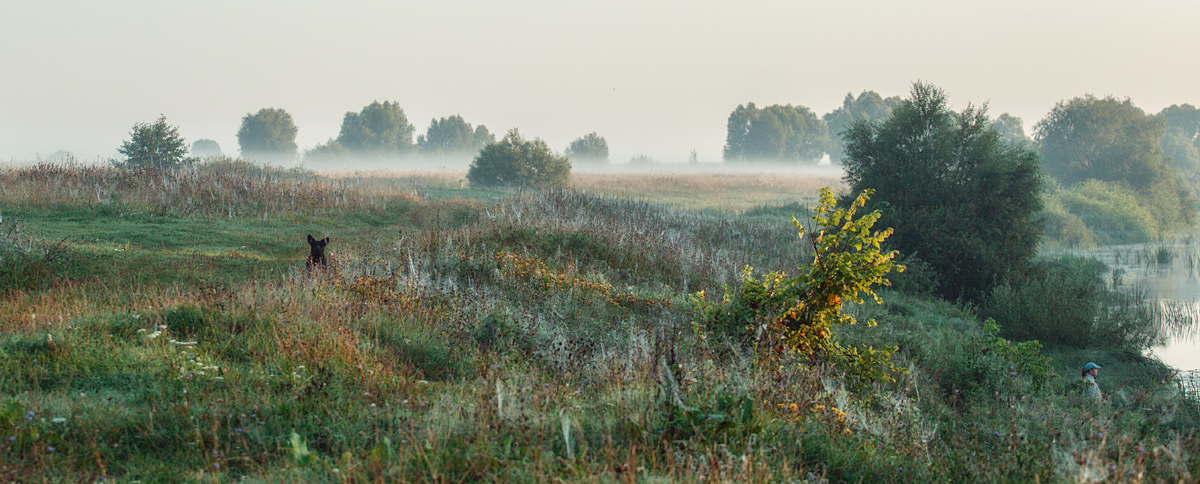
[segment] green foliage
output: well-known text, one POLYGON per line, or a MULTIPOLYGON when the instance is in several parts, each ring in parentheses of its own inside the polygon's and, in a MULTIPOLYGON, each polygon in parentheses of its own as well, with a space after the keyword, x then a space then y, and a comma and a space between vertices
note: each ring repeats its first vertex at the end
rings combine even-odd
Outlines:
POLYGON ((847 93, 842 106, 823 116, 828 128, 829 134, 832 140, 830 152, 831 161, 836 164, 841 162, 844 156, 844 141, 842 136, 846 128, 859 121, 870 122, 881 122, 889 116, 893 107, 902 100, 897 96, 884 98, 874 91, 862 91, 856 99, 851 93, 847 93))
POLYGON ((1111 97, 1099 98, 1089 95, 1059 103, 1034 129, 1046 172, 1068 188, 1093 179, 1125 186, 1137 193, 1141 205, 1147 208, 1157 222, 1159 232, 1171 232, 1190 225, 1195 211, 1190 191, 1164 158, 1162 141, 1167 127, 1166 118, 1147 115, 1129 99, 1119 100, 1111 97))
POLYGON ((816 163, 832 146, 827 125, 805 106, 773 105, 760 109, 751 102, 744 106, 740 105, 730 114, 727 125, 727 138, 723 153, 724 161, 792 161, 816 163))
POLYGON ((408 121, 403 110, 397 102, 386 101, 382 103, 375 101, 363 108, 359 113, 349 112, 345 114, 337 141, 354 155, 366 157, 394 157, 414 153, 417 148, 412 138, 416 128, 408 121))
POLYGON ((290 160, 298 150, 295 140, 297 132, 297 128, 290 113, 282 109, 276 108, 264 108, 255 113, 249 113, 243 117, 241 126, 237 134, 240 149, 242 156, 251 159, 262 159, 272 161, 283 161, 290 160))
POLYGON ((1023 126, 1023 120, 1019 117, 1013 116, 1007 113, 1003 113, 992 122, 992 129, 1000 133, 1004 141, 1011 144, 1022 144, 1032 142, 1026 135, 1023 126))
POLYGON ((1010 274, 1008 279, 996 286, 979 307, 980 314, 997 322, 1007 337, 1023 340, 1037 340, 1050 344, 1080 348, 1103 347, 1127 349, 1139 352, 1148 349, 1155 339, 1157 333, 1153 308, 1147 304, 1144 294, 1120 292, 1107 287, 1103 279, 1104 265, 1093 259, 1064 258, 1052 261, 1039 261, 1021 272, 1010 274))
POLYGON ((1035 253, 1040 230, 1033 216, 1041 209, 1041 181, 1037 155, 1026 146, 1006 144, 992 127, 985 110, 969 106, 960 113, 948 109, 944 91, 921 82, 914 83, 910 97, 897 104, 889 118, 881 123, 857 122, 844 133, 846 180, 855 194, 874 188, 876 201, 868 208, 882 211, 881 224, 896 228, 887 245, 925 261, 940 275, 937 294, 952 300, 962 297, 975 301, 1009 270, 1023 266, 1035 253))
POLYGON ((198 158, 220 157, 224 156, 219 145, 216 141, 209 139, 199 139, 192 143, 191 148, 191 156, 198 158))
POLYGON ((564 152, 567 157, 575 161, 595 163, 607 163, 609 160, 609 150, 607 140, 595 132, 593 132, 576 139, 571 142, 564 152))
POLYGON ((305 151, 303 159, 305 163, 325 163, 334 162, 346 159, 351 155, 350 151, 333 138, 322 144, 319 144, 313 148, 305 151))
POLYGON ((183 165, 188 161, 185 157, 187 153, 187 145, 184 139, 178 134, 178 127, 168 125, 164 116, 160 116, 154 123, 137 123, 131 130, 129 140, 124 141, 118 152, 125 156, 124 165, 129 167, 140 168, 173 168, 183 165))
MULTIPOLYGON (((832 193, 827 187, 820 190, 820 204, 814 209, 812 219, 816 232, 809 237, 812 248, 812 262, 799 268, 798 274, 790 278, 782 272, 770 272, 756 279, 748 266, 744 271, 742 285, 719 306, 709 305, 700 294, 694 301, 700 313, 717 327, 735 334, 740 326, 742 331, 753 332, 763 357, 796 353, 807 358, 836 361, 853 379, 871 381, 891 381, 898 369, 889 363, 894 348, 846 348, 835 342, 831 329, 836 326, 857 324, 855 317, 843 310, 844 300, 863 304, 862 294, 872 297, 877 303, 881 301, 872 287, 878 284, 889 285, 885 275, 894 270, 902 272, 905 268, 894 263, 897 252, 883 252, 880 245, 891 233, 891 229, 871 231, 880 214, 876 211, 856 218, 857 213, 868 201, 872 191, 863 192, 847 209, 837 209, 832 193)), ((805 228, 793 217, 802 240, 806 234, 805 228)))
POLYGON ((1164 233, 1151 208, 1143 205, 1147 200, 1134 191, 1119 184, 1097 180, 1088 180, 1069 189, 1052 195, 1048 205, 1061 208, 1064 212, 1077 218, 1087 228, 1085 233, 1069 217, 1061 216, 1062 224, 1071 224, 1062 229, 1065 233, 1057 236, 1062 240, 1077 239, 1081 244, 1090 239, 1102 244, 1125 244, 1155 240, 1164 233))
POLYGON ((486 145, 475 158, 468 171, 467 178, 473 186, 486 187, 522 187, 541 188, 564 187, 569 184, 571 165, 568 157, 552 152, 546 142, 539 138, 532 140, 527 140, 522 137, 517 129, 512 129, 501 141, 486 145))
POLYGON ((426 134, 417 137, 417 145, 421 155, 438 155, 471 154, 476 153, 486 145, 495 141, 495 136, 483 125, 474 128, 459 115, 453 115, 448 118, 432 119, 426 134))
POLYGON ((1178 130, 1182 138, 1195 144, 1200 148, 1200 108, 1186 103, 1181 105, 1172 105, 1162 110, 1158 115, 1165 119, 1170 128, 1178 130))
POLYGON ((1044 234, 1043 243, 1050 242, 1066 248, 1086 248, 1095 246, 1097 242, 1096 236, 1083 220, 1077 215, 1068 211, 1062 202, 1060 194, 1055 193, 1046 197, 1044 210, 1038 215, 1044 234))

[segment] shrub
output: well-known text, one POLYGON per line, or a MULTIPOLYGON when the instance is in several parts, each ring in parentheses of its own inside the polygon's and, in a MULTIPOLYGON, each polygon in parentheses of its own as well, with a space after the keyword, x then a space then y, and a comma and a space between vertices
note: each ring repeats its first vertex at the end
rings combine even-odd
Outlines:
POLYGON ((471 164, 467 177, 472 186, 493 187, 525 187, 540 188, 563 187, 568 186, 571 167, 570 161, 565 156, 552 152, 546 142, 540 139, 527 140, 522 137, 517 129, 512 129, 501 141, 486 145, 471 164))
POLYGON ((1057 194, 1057 201, 1067 212, 1076 216, 1094 233, 1098 241, 1103 244, 1118 244, 1144 242, 1155 239, 1160 233, 1160 227, 1154 216, 1141 202, 1142 197, 1134 191, 1116 183, 1093 180, 1087 180, 1068 191, 1057 194))
MULTIPOLYGON (((742 287, 723 305, 709 308, 702 299, 696 301, 717 326, 735 332, 739 326, 753 331, 760 353, 765 357, 794 352, 812 359, 830 360, 842 367, 852 379, 890 381, 896 369, 890 363, 890 356, 897 348, 876 349, 872 347, 844 348, 834 340, 831 330, 835 325, 852 325, 858 323, 852 315, 843 311, 844 300, 862 304, 861 293, 882 302, 871 287, 877 284, 890 285, 885 275, 893 270, 903 271, 904 267, 894 263, 897 252, 882 252, 879 245, 892 233, 890 228, 878 232, 870 230, 880 215, 878 210, 855 219, 856 212, 866 204, 872 191, 866 189, 847 209, 835 209, 835 199, 828 187, 820 191, 821 202, 812 216, 816 229, 809 239, 813 250, 812 263, 799 267, 799 273, 792 278, 781 272, 771 272, 755 279, 749 266, 744 272, 742 287)), ((804 227, 793 217, 801 238, 806 236, 804 227)))
POLYGON ((1080 348, 1093 347, 1107 347, 1139 351, 1149 348, 1156 338, 1155 314, 1143 292, 1124 293, 1106 287, 1102 276, 1106 266, 1094 259, 1066 257, 1051 261, 1040 261, 996 286, 979 308, 982 316, 995 319, 1008 337, 1025 340, 1037 340, 1053 344, 1080 348))

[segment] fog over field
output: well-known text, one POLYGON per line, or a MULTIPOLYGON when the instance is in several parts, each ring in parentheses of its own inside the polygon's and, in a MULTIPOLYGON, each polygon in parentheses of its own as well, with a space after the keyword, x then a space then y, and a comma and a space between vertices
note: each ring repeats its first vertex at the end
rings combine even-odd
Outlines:
POLYGON ((804 105, 820 116, 840 106, 845 94, 873 90, 884 96, 904 95, 915 80, 930 81, 952 94, 951 104, 988 103, 993 116, 1008 112, 1023 119, 1027 131, 1058 102, 1088 93, 1130 98, 1149 113, 1180 102, 1197 103, 1200 66, 1191 59, 1200 48, 1193 22, 1200 17, 1200 3, 1187 0, 1151 2, 1097 1, 970 3, 946 1, 900 2, 693 1, 576 3, 538 0, 519 2, 233 2, 2 2, 0 12, 0 160, 28 161, 64 150, 82 160, 111 159, 133 125, 165 115, 187 140, 215 139, 226 154, 237 155, 237 133, 242 117, 266 107, 284 108, 294 117, 300 153, 337 136, 344 116, 374 101, 397 101, 420 135, 433 119, 457 114, 499 136, 515 127, 561 151, 575 138, 595 131, 608 139, 613 164, 641 155, 663 163, 700 162, 720 162, 729 112, 742 103, 804 105))

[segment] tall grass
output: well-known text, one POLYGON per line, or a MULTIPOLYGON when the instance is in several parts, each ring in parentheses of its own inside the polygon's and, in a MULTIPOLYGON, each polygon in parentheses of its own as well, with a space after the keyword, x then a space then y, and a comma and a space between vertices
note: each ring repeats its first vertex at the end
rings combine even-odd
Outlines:
MULTIPOLYGON (((304 223, 331 217, 333 267, 310 275, 304 268, 304 238, 270 237, 244 249, 234 238, 213 250, 225 259, 261 260, 260 265, 221 265, 214 256, 189 265, 174 264, 171 251, 106 251, 105 264, 140 268, 103 272, 105 278, 72 275, 103 242, 66 242, 68 269, 46 285, 9 291, 0 297, 0 480, 190 482, 664 481, 679 482, 1072 481, 1091 475, 1118 480, 1141 473, 1151 479, 1185 481, 1197 475, 1196 411, 1146 371, 1121 383, 1103 380, 1120 403, 1153 410, 1097 408, 1082 399, 1076 376, 1035 375, 1039 355, 997 351, 1004 341, 990 334, 971 310, 919 297, 885 293, 886 304, 852 308, 881 322, 877 328, 853 328, 839 338, 900 346, 898 364, 912 368, 898 383, 847 386, 835 369, 793 357, 760 367, 750 349, 724 339, 692 317, 692 294, 703 290, 717 302, 747 264, 766 270, 794 268, 804 257, 788 219, 771 215, 797 207, 766 207, 748 216, 703 213, 569 190, 504 194, 500 200, 420 199, 409 195, 422 187, 386 180, 335 180, 297 173, 260 176, 274 186, 222 199, 241 207, 276 206, 279 218, 304 223), (292 210, 276 198, 290 183, 335 205, 292 210), (255 277, 213 280, 211 273, 241 269, 255 277)), ((273 227, 250 209, 232 219, 215 197, 177 216, 210 230, 248 236, 273 227)), ((18 195, 3 195, 0 206, 48 228, 71 225, 41 211, 17 211, 18 195)), ((166 174, 202 188, 228 184, 200 167, 189 174, 166 174)), ((114 184, 109 196, 148 204, 157 199, 137 186, 114 184)), ((88 198, 65 188, 50 188, 46 208, 88 198)), ((101 170, 95 175, 63 173, 63 181, 139 175, 101 170)), ((35 182, 4 180, 0 186, 33 187, 35 182)), ((142 231, 171 230, 146 222, 142 231)))

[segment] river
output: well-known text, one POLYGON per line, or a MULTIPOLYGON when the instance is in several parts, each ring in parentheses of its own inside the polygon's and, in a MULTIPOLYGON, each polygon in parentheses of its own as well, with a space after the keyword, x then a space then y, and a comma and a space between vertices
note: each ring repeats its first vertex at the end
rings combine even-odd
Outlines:
POLYGON ((1096 257, 1109 267, 1108 280, 1113 280, 1114 271, 1124 288, 1145 288, 1151 297, 1156 297, 1162 314, 1161 321, 1165 342, 1152 348, 1152 353, 1165 363, 1179 370, 1200 370, 1200 315, 1200 241, 1197 234, 1189 234, 1175 241, 1130 245, 1106 246, 1093 249, 1068 252, 1075 255, 1096 257))

